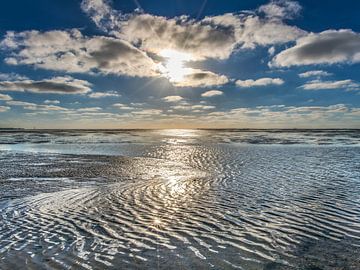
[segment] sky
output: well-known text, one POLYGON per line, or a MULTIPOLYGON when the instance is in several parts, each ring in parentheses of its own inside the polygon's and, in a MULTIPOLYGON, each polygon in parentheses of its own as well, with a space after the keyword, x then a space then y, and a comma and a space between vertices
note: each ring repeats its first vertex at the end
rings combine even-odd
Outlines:
POLYGON ((0 5, 0 128, 14 127, 27 128, 266 128, 360 128, 360 24, 358 19, 359 1, 348 0, 336 1, 299 1, 275 0, 271 1, 165 0, 152 1, 146 0, 78 0, 40 0, 24 1, 3 1, 0 5))

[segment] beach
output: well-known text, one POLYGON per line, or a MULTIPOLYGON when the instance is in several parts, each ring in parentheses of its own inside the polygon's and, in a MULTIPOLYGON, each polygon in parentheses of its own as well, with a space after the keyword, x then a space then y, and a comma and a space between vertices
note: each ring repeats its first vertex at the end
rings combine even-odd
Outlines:
POLYGON ((16 130, 0 132, 0 269, 360 269, 360 130, 187 130, 16 130))

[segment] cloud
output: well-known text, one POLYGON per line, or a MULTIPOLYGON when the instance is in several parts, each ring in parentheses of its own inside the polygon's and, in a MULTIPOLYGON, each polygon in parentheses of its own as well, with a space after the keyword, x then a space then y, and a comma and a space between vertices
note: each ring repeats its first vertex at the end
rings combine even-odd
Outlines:
POLYGON ((5 112, 9 110, 10 108, 11 107, 4 106, 0 106, 0 113, 3 112, 5 112))
POLYGON ((264 46, 287 43, 295 40, 307 34, 306 32, 296 27, 287 25, 280 20, 264 19, 256 15, 232 14, 228 13, 228 14, 205 18, 205 20, 224 27, 231 27, 234 31, 236 43, 235 49, 237 47, 245 49, 253 49, 257 46, 264 46))
POLYGON ((333 104, 335 105, 323 106, 289 106, 281 105, 259 106, 251 108, 242 107, 232 109, 228 111, 217 111, 211 112, 197 119, 203 122, 214 123, 225 126, 265 127, 287 127, 291 126, 298 127, 318 127, 319 124, 339 127, 340 126, 356 126, 358 114, 359 114, 359 108, 352 108, 344 104, 333 104), (344 123, 340 123, 338 119, 348 119, 344 123))
POLYGON ((172 81, 170 80, 174 86, 181 87, 207 87, 225 84, 229 82, 228 78, 224 75, 220 75, 212 72, 210 71, 205 71, 197 69, 190 69, 191 73, 184 75, 182 79, 178 81, 172 81))
POLYGON ((173 110, 179 111, 196 112, 201 112, 211 110, 216 108, 216 107, 212 105, 200 104, 195 104, 195 105, 187 103, 188 102, 183 101, 178 104, 170 107, 173 110))
POLYGON ((5 102, 9 105, 16 106, 28 106, 35 105, 37 104, 22 101, 18 101, 12 100, 13 101, 9 101, 5 102))
POLYGON ((195 105, 191 106, 191 109, 196 110, 211 110, 216 108, 215 106, 211 105, 195 105))
POLYGON ((103 30, 112 29, 116 28, 120 23, 122 19, 122 17, 121 13, 116 11, 111 8, 108 2, 110 1, 100 0, 83 0, 81 4, 81 7, 84 12, 89 15, 96 25, 103 30))
POLYGON ((0 80, 24 80, 29 79, 25 76, 24 76, 14 73, 0 73, 0 80))
POLYGON ((163 111, 158 109, 144 109, 144 110, 132 112, 132 114, 137 115, 146 116, 161 115, 163 111))
POLYGON ((132 110, 137 108, 130 106, 129 106, 125 104, 120 103, 116 103, 112 105, 112 106, 117 108, 121 110, 132 110))
POLYGON ((12 97, 8 95, 4 94, 0 94, 0 100, 8 101, 13 99, 12 98, 12 97))
POLYGON ((210 16, 200 20, 195 20, 185 15, 173 18, 169 18, 138 12, 124 14, 111 8, 108 1, 98 0, 86 0, 82 2, 82 10, 87 13, 99 28, 119 38, 126 40, 144 50, 152 53, 159 54, 166 49, 171 49, 191 54, 194 60, 203 60, 208 58, 223 59, 227 59, 231 54, 235 50, 239 47, 246 48, 253 48, 257 45, 267 45, 284 43, 292 41, 307 33, 296 27, 287 25, 281 20, 290 18, 296 13, 299 6, 296 2, 288 1, 273 1, 271 5, 273 10, 276 8, 282 12, 282 18, 273 16, 268 16, 271 8, 263 6, 251 13, 243 13, 235 14, 229 13, 217 16, 210 16), (264 17, 260 15, 264 13, 268 15, 264 17))
POLYGON ((36 67, 51 70, 58 70, 73 73, 96 73, 122 75, 146 77, 160 75, 157 71, 157 66, 151 58, 144 52, 135 47, 126 41, 115 38, 99 36, 89 37, 85 37, 76 29, 65 31, 55 31, 41 32, 37 31, 13 32, 8 32, 1 43, 1 47, 12 52, 12 56, 5 59, 6 63, 12 65, 32 65, 36 67))
POLYGON ((272 46, 268 49, 268 53, 271 57, 272 56, 275 54, 275 48, 276 47, 272 46))
POLYGON ((45 79, 37 81, 26 79, 27 80, 5 81, 0 81, 0 90, 7 91, 18 91, 22 92, 25 91, 35 93, 41 93, 64 94, 83 94, 91 91, 90 86, 92 85, 88 82, 83 80, 75 79, 69 76, 64 77, 54 77, 49 79, 45 79))
MULTIPOLYGON (((164 69, 165 59, 160 54, 165 50, 174 50, 180 53, 188 53, 193 61, 201 61, 207 59, 227 59, 234 52, 242 48, 252 49, 258 46, 265 46, 290 42, 304 36, 306 32, 294 26, 287 25, 283 20, 291 18, 301 10, 294 1, 274 1, 251 12, 230 13, 217 16, 209 16, 199 20, 192 19, 189 15, 170 18, 143 13, 140 9, 126 15, 110 7, 110 1, 100 0, 83 0, 81 5, 82 9, 107 36, 84 36, 78 29, 48 31, 46 32, 32 31, 16 32, 8 31, 1 43, 1 47, 10 53, 4 60, 8 65, 29 65, 39 68, 70 73, 109 74, 121 76, 155 77, 159 76, 168 77, 164 69)), ((208 87, 227 83, 228 79, 223 75, 219 75, 209 71, 198 70, 184 67, 187 71, 183 81, 175 81, 169 78, 170 82, 176 87, 208 87)), ((102 95, 94 93, 89 97, 98 98, 102 95)))
POLYGON ((278 78, 259 78, 261 79, 254 80, 250 79, 246 80, 237 80, 236 83, 237 86, 246 88, 253 87, 263 86, 272 85, 281 85, 285 82, 282 79, 278 78))
POLYGON ((320 70, 311 70, 313 71, 309 71, 302 73, 299 74, 299 77, 304 78, 306 78, 314 76, 318 77, 325 76, 330 76, 333 74, 326 71, 320 70))
POLYGON ((295 46, 285 50, 276 55, 270 64, 270 66, 281 67, 285 67, 297 65, 329 64, 342 63, 355 63, 360 62, 360 34, 356 33, 351 30, 341 29, 343 30, 329 30, 319 33, 312 33, 297 40, 295 46))
POLYGON ((13 100, 11 101, 7 101, 6 104, 8 105, 15 106, 19 106, 24 107, 22 108, 26 110, 39 111, 68 111, 68 109, 63 107, 52 105, 46 105, 31 103, 30 102, 18 101, 13 100))
POLYGON ((58 100, 45 100, 44 103, 47 104, 60 104, 60 101, 58 100))
POLYGON ((338 89, 355 90, 359 90, 360 88, 360 83, 355 82, 352 80, 349 79, 345 80, 333 81, 329 81, 313 80, 308 82, 301 86, 299 86, 305 90, 321 90, 338 89))
POLYGON ((163 98, 162 99, 166 102, 177 102, 182 100, 184 99, 180 96, 167 96, 163 98))
POLYGON ((92 93, 88 96, 91 98, 97 98, 114 97, 118 97, 122 96, 114 91, 109 91, 107 92, 98 92, 92 93))
POLYGON ((212 90, 205 92, 200 95, 203 97, 211 97, 223 95, 223 92, 218 90, 212 90))
POLYGON ((261 6, 258 9, 258 11, 264 13, 266 17, 270 18, 287 19, 291 19, 299 15, 300 12, 302 8, 299 4, 299 3, 295 1, 278 0, 274 0, 269 3, 261 6))
POLYGON ((102 110, 102 108, 98 107, 89 107, 87 108, 81 108, 77 109, 77 111, 82 112, 97 112, 102 110))

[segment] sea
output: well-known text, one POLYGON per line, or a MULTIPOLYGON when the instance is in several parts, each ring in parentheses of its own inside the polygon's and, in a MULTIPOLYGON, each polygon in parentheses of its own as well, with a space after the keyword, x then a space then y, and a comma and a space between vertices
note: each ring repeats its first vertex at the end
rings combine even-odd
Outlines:
POLYGON ((235 269, 252 270, 287 269, 291 270, 360 269, 360 130, 307 130, 200 129, 124 130, 4 130, 0 130, 0 269, 235 269))

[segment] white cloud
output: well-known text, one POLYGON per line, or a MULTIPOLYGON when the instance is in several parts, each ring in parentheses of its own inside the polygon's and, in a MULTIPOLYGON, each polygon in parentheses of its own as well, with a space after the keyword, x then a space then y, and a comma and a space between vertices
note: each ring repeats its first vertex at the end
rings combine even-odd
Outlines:
MULTIPOLYGON (((239 47, 252 49, 258 46, 263 46, 287 43, 293 41, 306 34, 306 32, 294 26, 287 25, 280 20, 266 19, 260 17, 252 14, 233 14, 229 13, 227 14, 205 18, 204 20, 223 27, 228 27, 234 31, 235 43, 234 47, 232 49, 239 47)), ((230 55, 232 51, 229 51, 228 55, 230 55)))
POLYGON ((130 106, 129 106, 125 104, 120 103, 116 103, 112 105, 112 106, 117 108, 121 110, 132 110, 137 108, 130 106))
POLYGON ((340 126, 352 126, 358 122, 357 118, 359 114, 359 108, 352 108, 344 104, 333 104, 335 105, 323 106, 298 106, 300 107, 282 105, 260 106, 249 108, 244 107, 240 108, 235 108, 228 111, 217 111, 211 112, 199 118, 198 116, 198 122, 216 123, 221 126, 238 126, 255 127, 287 127, 291 126, 298 127, 318 127, 320 124, 325 126, 328 125, 339 127, 340 126), (347 121, 340 123, 338 119, 346 119, 347 121))
POLYGON ((216 108, 216 107, 212 105, 200 104, 193 105, 183 101, 176 105, 172 106, 171 107, 172 110, 178 111, 197 112, 201 112, 211 110, 216 108))
POLYGON ((22 108, 26 110, 39 111, 68 111, 68 109, 63 107, 52 105, 46 105, 31 103, 30 102, 18 101, 13 100, 11 101, 7 101, 6 104, 12 106, 19 106, 24 107, 22 108))
POLYGON ((184 99, 180 96, 167 96, 161 99, 165 100, 163 101, 170 102, 177 102, 182 100, 184 99))
POLYGON ((120 23, 122 18, 122 17, 121 13, 116 11, 112 9, 106 0, 83 0, 81 4, 81 6, 82 10, 88 14, 97 26, 103 30, 112 29, 116 28, 120 23))
POLYGON ((218 90, 209 90, 211 91, 207 91, 201 94, 202 97, 211 97, 223 95, 223 92, 218 90))
POLYGON ((146 53, 138 49, 126 41, 115 38, 99 36, 89 37, 85 37, 77 29, 65 31, 55 31, 41 32, 37 31, 13 32, 8 32, 1 44, 3 48, 12 51, 12 56, 5 59, 5 62, 12 65, 32 65, 40 68, 52 70, 58 70, 73 73, 97 73, 145 77, 159 75, 156 64, 146 53))
POLYGON ((0 112, 5 112, 9 110, 10 108, 11 107, 4 106, 0 106, 0 112))
POLYGON ((275 48, 276 47, 272 46, 268 49, 268 53, 271 57, 272 56, 275 54, 275 48))
POLYGON ((4 94, 0 94, 0 100, 4 100, 7 101, 12 100, 12 97, 8 95, 4 94))
POLYGON ((97 112, 102 110, 102 108, 98 107, 88 107, 86 108, 81 108, 77 109, 77 111, 82 112, 97 112))
POLYGON ((191 106, 191 109, 196 110, 211 110, 216 108, 215 106, 211 105, 195 105, 191 106))
POLYGON ((309 71, 302 73, 299 74, 299 77, 304 78, 306 78, 314 76, 318 77, 325 76, 330 76, 333 74, 326 71, 320 70, 311 70, 313 71, 309 71))
MULTIPOLYGON (((138 11, 125 15, 109 6, 109 1, 101 0, 83 0, 81 6, 84 12, 88 14, 97 26, 112 37, 98 36, 86 37, 78 29, 41 32, 37 31, 8 32, 1 43, 1 47, 8 50, 11 54, 5 58, 5 62, 10 65, 30 65, 40 68, 71 73, 108 74, 145 77, 164 76, 170 72, 164 72, 165 59, 160 54, 165 50, 174 50, 180 53, 186 53, 191 56, 191 60, 196 61, 208 59, 227 59, 232 53, 240 48, 252 48, 277 44, 281 44, 293 41, 306 34, 306 32, 294 26, 287 25, 283 20, 291 18, 299 12, 300 8, 296 2, 282 0, 274 1, 251 12, 230 13, 217 16, 210 16, 200 20, 193 19, 189 16, 182 16, 170 18, 143 13, 138 11)), ((185 75, 183 80, 168 79, 175 87, 206 87, 224 84, 228 82, 228 77, 211 72, 184 67, 185 75)), ((98 98, 102 95, 93 93, 90 97, 98 98)), ((268 51, 274 53, 274 47, 268 51)))
POLYGON ((328 64, 341 63, 343 62, 348 63, 353 63, 360 62, 360 34, 352 31, 352 30, 343 29, 341 30, 329 30, 319 33, 312 33, 297 40, 296 45, 279 53, 275 56, 269 66, 284 67, 299 65, 328 64))
POLYGON ((301 86, 304 90, 321 90, 338 89, 355 90, 359 90, 360 88, 360 84, 349 79, 345 80, 333 81, 329 81, 313 80, 308 82, 301 86))
POLYGON ((110 91, 106 92, 95 92, 90 94, 89 97, 92 98, 97 98, 114 97, 120 97, 121 95, 114 91, 110 91))
POLYGON ((230 13, 211 17, 206 17, 201 20, 195 20, 186 15, 170 18, 137 12, 129 14, 124 14, 111 8, 108 2, 103 0, 84 0, 82 4, 82 8, 92 19, 98 27, 107 32, 120 38, 128 41, 133 44, 137 44, 143 50, 158 54, 165 49, 171 49, 192 54, 193 60, 200 60, 208 58, 225 59, 238 47, 249 48, 253 48, 257 45, 267 45, 284 43, 292 41, 305 34, 305 31, 293 26, 286 25, 282 20, 292 17, 300 9, 296 2, 288 1, 273 1, 269 7, 263 6, 257 11, 255 10, 252 14, 247 13, 233 14, 230 13), (261 17, 262 13, 270 14, 270 10, 281 10, 281 17, 276 15, 271 16, 261 17))
POLYGON ((271 18, 286 19, 291 19, 299 15, 300 12, 302 8, 299 4, 299 3, 295 1, 283 0, 274 0, 269 3, 261 6, 258 9, 259 11, 264 13, 267 17, 271 18))
POLYGON ((0 73, 0 80, 24 80, 29 79, 25 76, 24 76, 14 73, 0 73))
POLYGON ((285 82, 282 79, 278 78, 259 78, 261 79, 254 80, 250 79, 246 80, 237 80, 236 83, 237 86, 246 88, 253 87, 263 86, 272 85, 281 85, 285 82))
POLYGON ((44 103, 47 104, 60 104, 60 101, 58 100, 45 100, 44 103))
POLYGON ((156 109, 144 109, 144 110, 132 112, 132 114, 136 115, 147 116, 160 115, 162 114, 162 110, 156 109))
POLYGON ((30 106, 35 105, 37 104, 22 101, 18 101, 12 100, 13 101, 9 101, 5 102, 9 105, 16 106, 30 106))
POLYGON ((26 79, 27 80, 7 81, 0 81, 0 90, 7 91, 18 91, 22 92, 25 91, 35 93, 41 93, 64 94, 83 94, 91 91, 90 86, 92 85, 88 82, 83 80, 75 79, 69 76, 63 77, 54 77, 49 79, 45 79, 37 81, 26 79))

